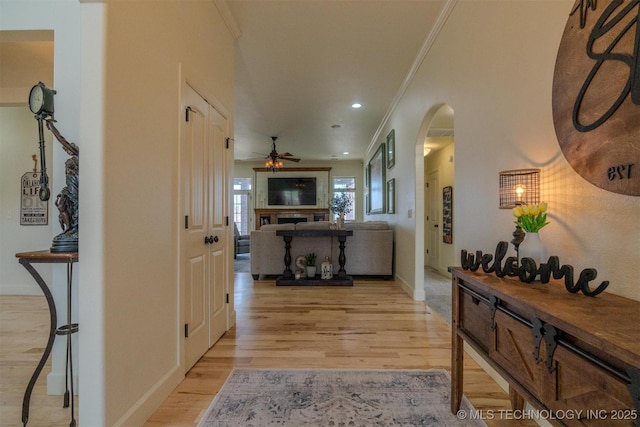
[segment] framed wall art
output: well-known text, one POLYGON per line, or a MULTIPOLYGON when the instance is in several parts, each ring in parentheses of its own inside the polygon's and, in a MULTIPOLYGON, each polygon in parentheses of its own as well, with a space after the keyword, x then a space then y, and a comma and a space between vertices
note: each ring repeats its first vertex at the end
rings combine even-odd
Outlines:
POLYGON ((387 181, 387 213, 390 214, 394 214, 395 212, 395 178, 393 178, 387 181))
POLYGON ((451 186, 443 187, 443 242, 445 243, 452 244, 452 206, 453 208, 452 199, 452 194, 453 190, 451 186))
POLYGON ((395 131, 393 128, 387 136, 387 168, 391 169, 395 164, 395 131))
POLYGON ((368 185, 369 207, 369 214, 380 214, 385 212, 385 145, 383 142, 370 160, 367 167, 369 180, 368 185))

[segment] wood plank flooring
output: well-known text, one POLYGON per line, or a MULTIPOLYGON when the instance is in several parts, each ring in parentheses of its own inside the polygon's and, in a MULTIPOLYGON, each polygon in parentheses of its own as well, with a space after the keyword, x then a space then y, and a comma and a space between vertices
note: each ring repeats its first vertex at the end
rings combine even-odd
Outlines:
MULTIPOLYGON (((276 287, 273 281, 253 281, 249 273, 236 273, 235 293, 237 325, 225 334, 201 359, 146 423, 145 427, 170 426, 195 426, 234 367, 293 368, 299 367, 318 368, 409 369, 450 368, 450 352, 451 330, 449 324, 422 302, 412 301, 394 281, 356 281, 353 287, 276 287)), ((0 426, 19 426, 22 394, 46 340, 47 322, 46 304, 43 297, 0 296, 0 426)), ((508 395, 467 356, 465 364, 465 394, 477 409, 509 409, 508 395)), ((46 396, 46 367, 33 394, 30 426, 67 426, 69 410, 61 408, 61 396, 46 396)), ((533 421, 486 420, 488 426, 534 426, 533 421)))

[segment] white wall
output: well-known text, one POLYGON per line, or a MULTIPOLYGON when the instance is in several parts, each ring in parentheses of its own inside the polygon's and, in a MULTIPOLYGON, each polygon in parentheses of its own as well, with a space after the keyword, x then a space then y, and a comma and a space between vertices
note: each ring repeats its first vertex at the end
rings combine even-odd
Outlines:
MULTIPOLYGON (((82 145, 79 141, 80 117, 80 57, 81 38, 80 4, 75 1, 43 1, 27 0, 17 1, 5 0, 0 4, 0 31, 34 31, 36 40, 51 42, 50 37, 53 31, 53 68, 52 73, 50 59, 46 59, 46 64, 38 63, 45 72, 43 82, 47 83, 58 92, 54 99, 56 126, 62 135, 71 142, 78 143, 82 152, 82 145)), ((65 185, 64 164, 68 157, 58 142, 52 142, 52 155, 47 157, 47 164, 51 186, 51 194, 55 197, 65 185)), ((49 393, 61 393, 64 389, 64 381, 65 345, 63 340, 56 340, 52 353, 52 371, 47 377, 47 389, 49 393)), ((50 266, 51 280, 47 283, 52 292, 59 313, 66 313, 66 269, 64 265, 50 266)), ((17 71, 10 71, 19 83, 6 93, 10 103, 19 103, 19 99, 26 100, 30 87, 38 81, 27 81, 39 76, 30 71, 17 71)), ((42 242, 51 239, 62 231, 57 223, 57 209, 50 204, 50 217, 49 236, 43 235, 32 250, 46 249, 50 243, 43 247, 42 242)), ((74 297, 72 302, 73 322, 77 321, 79 314, 77 300, 78 294, 78 274, 75 274, 72 289, 74 297)), ((49 268, 43 265, 38 265, 37 270, 48 272, 49 268)), ((76 347, 81 339, 74 340, 74 354, 78 354, 76 347)), ((32 39, 28 35, 24 35, 25 40, 32 39)), ((42 52, 39 48, 33 53, 42 52)), ((79 337, 84 335, 81 329, 79 337)))
MULTIPOLYGON (((55 34, 54 82, 58 128, 70 140, 78 143, 80 151, 80 260, 79 267, 80 379, 80 417, 84 426, 141 425, 183 377, 179 359, 181 338, 178 276, 178 161, 179 121, 181 116, 179 93, 181 71, 212 101, 215 97, 229 112, 233 112, 233 41, 213 1, 183 2, 103 2, 8 0, 1 4, 0 29, 53 29, 55 34)), ((55 174, 64 177, 64 153, 56 155, 54 148, 55 174)))
POLYGON ((640 300, 640 287, 637 281, 637 267, 640 261, 640 242, 637 219, 640 215, 640 198, 615 194, 596 188, 577 175, 562 156, 554 131, 551 110, 551 90, 556 53, 573 0, 562 1, 459 1, 455 7, 408 89, 381 133, 385 136, 393 127, 396 131, 396 149, 400 148, 395 167, 386 178, 395 177, 404 190, 398 192, 399 215, 392 218, 396 232, 396 275, 415 288, 416 267, 414 257, 416 223, 407 214, 421 189, 414 188, 416 144, 422 144, 421 127, 426 114, 435 106, 447 102, 455 111, 455 152, 454 239, 457 264, 461 249, 478 250, 493 253, 499 240, 509 241, 514 227, 511 211, 498 209, 498 171, 534 167, 541 167, 542 199, 548 202, 550 224, 540 232, 549 253, 558 255, 561 262, 574 265, 577 270, 592 267, 598 270, 598 279, 611 280, 607 291, 640 300))
POLYGON ((102 232, 103 264, 102 276, 104 297, 105 393, 105 425, 135 425, 144 421, 183 376, 178 353, 182 339, 179 308, 178 230, 182 222, 178 219, 179 181, 179 123, 184 116, 180 101, 180 80, 185 77, 212 103, 217 102, 229 112, 233 112, 233 41, 213 1, 186 2, 168 1, 164 2, 107 2, 105 13, 104 96, 103 135, 98 143, 102 151, 101 207, 104 222, 95 225, 96 231, 102 232), (130 380, 135 371, 135 381, 130 380))
MULTIPOLYGON (((49 210, 48 225, 38 225, 24 226, 20 225, 21 187, 21 176, 33 168, 34 164, 30 157, 35 153, 38 157, 37 169, 40 170, 37 123, 28 107, 24 106, 5 106, 0 108, 0 176, 0 294, 21 294, 42 295, 41 290, 28 272, 20 265, 15 257, 15 253, 47 249, 51 246, 52 224, 57 225, 57 209, 53 203, 47 201, 49 210)), ((38 265, 38 271, 47 284, 51 284, 51 264, 38 265)), ((51 166, 52 150, 51 133, 45 133, 47 162, 51 166)))

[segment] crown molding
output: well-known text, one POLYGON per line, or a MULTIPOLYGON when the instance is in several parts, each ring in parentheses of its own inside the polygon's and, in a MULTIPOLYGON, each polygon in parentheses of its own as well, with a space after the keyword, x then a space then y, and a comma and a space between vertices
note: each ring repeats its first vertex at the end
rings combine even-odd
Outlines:
POLYGON ((423 42, 422 46, 413 62, 397 92, 366 150, 367 154, 371 152, 376 145, 376 143, 397 105, 404 95, 405 92, 412 81, 438 36, 443 27, 458 1, 459 0, 446 0, 431 30, 423 42))
POLYGON ((234 40, 236 40, 241 36, 241 31, 239 26, 227 4, 226 0, 213 0, 214 3, 221 15, 234 40))

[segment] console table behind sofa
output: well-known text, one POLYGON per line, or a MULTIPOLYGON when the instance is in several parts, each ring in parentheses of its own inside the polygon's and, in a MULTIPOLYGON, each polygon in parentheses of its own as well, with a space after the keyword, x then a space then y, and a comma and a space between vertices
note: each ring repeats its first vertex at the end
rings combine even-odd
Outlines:
MULTIPOLYGON (((353 231, 353 236, 348 237, 345 248, 345 254, 347 261, 347 273, 352 276, 369 275, 390 278, 393 274, 393 231, 386 222, 382 221, 346 223, 344 229, 353 231)), ((275 235, 277 230, 329 230, 329 222, 303 222, 295 224, 275 224, 263 226, 260 230, 251 231, 251 273, 256 280, 260 275, 281 276, 284 269, 284 257, 285 253, 283 237, 275 235)), ((320 260, 327 256, 331 258, 334 273, 339 270, 339 240, 335 237, 328 236, 324 237, 295 237, 291 243, 291 256, 294 261, 297 256, 304 255, 309 252, 315 252, 320 260)))

